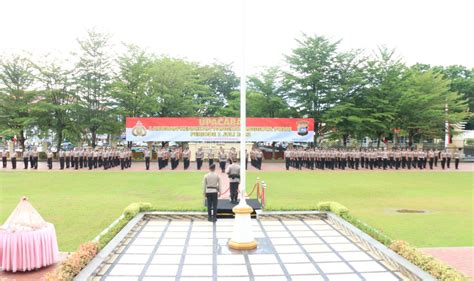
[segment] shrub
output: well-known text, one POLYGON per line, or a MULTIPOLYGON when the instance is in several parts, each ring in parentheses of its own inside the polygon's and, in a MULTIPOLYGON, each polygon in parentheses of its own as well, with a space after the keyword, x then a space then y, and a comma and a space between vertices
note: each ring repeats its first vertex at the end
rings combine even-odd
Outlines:
POLYGON ((390 238, 385 234, 379 230, 361 221, 355 217, 348 213, 341 215, 342 218, 350 223, 370 236, 376 240, 380 242, 386 246, 388 246, 392 243, 392 239, 390 238))
POLYGON ((407 242, 398 240, 393 242, 390 246, 392 250, 408 260, 433 276, 439 280, 451 280, 455 281, 460 280, 468 280, 468 278, 454 269, 443 263, 435 259, 431 256, 423 253, 419 251, 415 248, 409 245, 407 242))
POLYGON ((56 270, 47 274, 45 278, 46 281, 68 281, 72 280, 97 254, 99 249, 99 246, 97 242, 86 242, 88 243, 81 244, 76 252, 71 255, 64 261, 60 265, 56 270))
POLYGON ((125 225, 131 220, 125 217, 124 217, 116 224, 109 229, 110 230, 99 238, 99 246, 101 250, 105 245, 106 245, 116 236, 118 232, 120 232, 125 225))
POLYGON ((337 202, 329 201, 327 202, 322 202, 318 203, 317 208, 318 210, 325 211, 330 211, 340 216, 345 215, 343 214, 348 214, 349 210, 343 205, 337 202))
POLYGON ((137 215, 139 212, 144 211, 148 211, 152 209, 152 204, 150 203, 145 203, 141 202, 143 203, 133 203, 127 206, 124 210, 124 216, 129 219, 130 219, 137 215))

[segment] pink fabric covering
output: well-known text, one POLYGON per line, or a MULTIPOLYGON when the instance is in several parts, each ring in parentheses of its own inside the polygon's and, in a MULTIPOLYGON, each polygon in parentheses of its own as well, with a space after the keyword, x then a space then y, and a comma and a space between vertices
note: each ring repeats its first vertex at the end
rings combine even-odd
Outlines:
POLYGON ((59 257, 59 253, 54 225, 48 222, 46 226, 40 229, 27 231, 19 231, 13 232, 6 230, 0 230, 0 267, 5 271, 10 271, 14 272, 19 271, 29 271, 50 265, 57 262, 59 257))

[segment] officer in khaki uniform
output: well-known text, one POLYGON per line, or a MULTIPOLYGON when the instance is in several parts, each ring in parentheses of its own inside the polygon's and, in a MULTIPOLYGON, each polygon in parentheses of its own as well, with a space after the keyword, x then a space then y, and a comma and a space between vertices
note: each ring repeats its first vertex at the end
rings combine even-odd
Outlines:
POLYGON ((59 151, 59 155, 60 169, 63 170, 64 170, 65 158, 65 154, 63 150, 62 149, 59 151))
POLYGON ((227 155, 224 150, 223 147, 221 147, 218 153, 219 164, 221 169, 222 173, 225 173, 226 164, 227 160, 227 155))
POLYGON ((433 168, 435 153, 433 150, 434 149, 432 149, 428 151, 427 156, 429 160, 429 165, 431 171, 433 168))
POLYGON ((188 147, 186 147, 182 154, 183 158, 183 162, 184 170, 187 170, 189 168, 190 162, 191 152, 188 147))
POLYGON ((196 158, 197 170, 200 170, 202 166, 203 163, 204 153, 201 147, 197 149, 199 150, 195 153, 196 158))
POLYGON ((215 173, 215 165, 211 164, 209 167, 210 172, 204 176, 203 181, 203 195, 207 198, 208 217, 208 221, 217 222, 217 208, 218 198, 220 195, 222 186, 221 185, 220 177, 215 173))
POLYGON ((146 170, 149 170, 150 164, 150 151, 147 149, 145 149, 144 152, 145 162, 146 170))
POLYGON ((94 150, 93 152, 92 148, 89 148, 88 152, 87 150, 87 167, 90 169, 88 170, 92 170, 94 165, 94 150))
POLYGON ((65 160, 66 168, 68 169, 70 168, 71 158, 71 153, 69 150, 65 152, 65 160))
POLYGON ((289 170, 290 166, 291 157, 291 153, 290 149, 286 149, 284 153, 285 163, 286 170, 289 170))
POLYGON ((53 154, 51 150, 48 150, 47 155, 47 161, 48 169, 51 170, 53 166, 53 154))
POLYGON ((229 159, 229 165, 226 171, 226 175, 227 174, 229 178, 230 188, 230 195, 231 203, 233 204, 237 204, 238 196, 238 188, 240 181, 240 167, 237 163, 233 163, 231 159, 229 159))
POLYGON ((25 170, 28 169, 29 155, 30 154, 28 150, 26 150, 23 152, 23 156, 24 168, 25 170))
POLYGON ((120 160, 120 164, 121 170, 124 170, 125 166, 125 154, 126 154, 124 150, 122 150, 122 152, 121 150, 119 154, 120 160))
POLYGON ((17 157, 17 151, 16 153, 15 148, 11 154, 10 153, 10 158, 12 166, 12 169, 16 169, 16 165, 17 161, 16 159, 17 157))
POLYGON ((208 160, 209 168, 214 162, 215 155, 214 153, 211 148, 208 153, 208 160))
POLYGON ((461 148, 459 148, 459 149, 455 151, 453 156, 455 161, 455 167, 456 171, 458 169, 460 160, 463 156, 462 151, 461 153, 461 148))
POLYGON ((33 152, 33 156, 34 168, 35 169, 37 170, 38 168, 38 164, 39 154, 37 150, 37 148, 34 148, 33 152))
POLYGON ((95 170, 98 166, 98 161, 99 151, 98 149, 94 149, 92 155, 93 153, 93 167, 95 170))
POLYGON ((179 158, 178 151, 176 148, 174 149, 173 149, 170 155, 171 167, 172 170, 174 170, 176 169, 178 165, 178 161, 177 159, 179 158))
POLYGON ((441 166, 443 170, 445 169, 447 158, 447 153, 445 149, 442 153, 441 151, 441 166))
POLYGON ((160 171, 164 166, 164 155, 165 157, 164 149, 162 148, 160 148, 157 154, 158 162, 158 167, 160 171))
POLYGON ((447 150, 446 153, 447 158, 446 165, 448 169, 450 169, 450 165, 452 156, 452 153, 447 150))
POLYGON ((0 150, 0 155, 2 159, 2 168, 7 168, 7 152, 4 148, 1 152, 0 150))

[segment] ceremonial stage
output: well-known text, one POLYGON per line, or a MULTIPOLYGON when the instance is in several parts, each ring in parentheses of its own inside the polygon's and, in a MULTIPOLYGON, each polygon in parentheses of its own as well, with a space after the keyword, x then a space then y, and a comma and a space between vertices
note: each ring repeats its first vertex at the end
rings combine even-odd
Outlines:
MULTIPOLYGON (((231 204, 231 202, 227 199, 220 199, 218 200, 217 213, 217 217, 220 218, 234 218, 234 214, 232 210, 236 205, 237 204, 231 204)), ((251 214, 252 218, 256 218, 256 211, 263 209, 262 208, 261 203, 256 199, 246 199, 247 204, 251 207, 253 208, 254 212, 251 214)), ((205 206, 207 206, 207 200, 205 200, 205 206)))

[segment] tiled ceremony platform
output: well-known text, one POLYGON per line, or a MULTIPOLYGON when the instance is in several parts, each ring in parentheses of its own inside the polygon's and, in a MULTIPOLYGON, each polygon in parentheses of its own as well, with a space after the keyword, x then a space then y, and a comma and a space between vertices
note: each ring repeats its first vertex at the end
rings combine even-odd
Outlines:
POLYGON ((142 214, 129 223, 76 279, 79 280, 273 280, 388 280, 434 280, 428 275, 366 235, 333 215, 315 212, 311 214, 270 214, 260 215, 258 220, 252 220, 254 234, 258 243, 258 249, 251 251, 230 251, 227 244, 233 230, 233 219, 221 219, 215 224, 208 222, 205 216, 200 214, 166 214, 152 213, 142 214))

